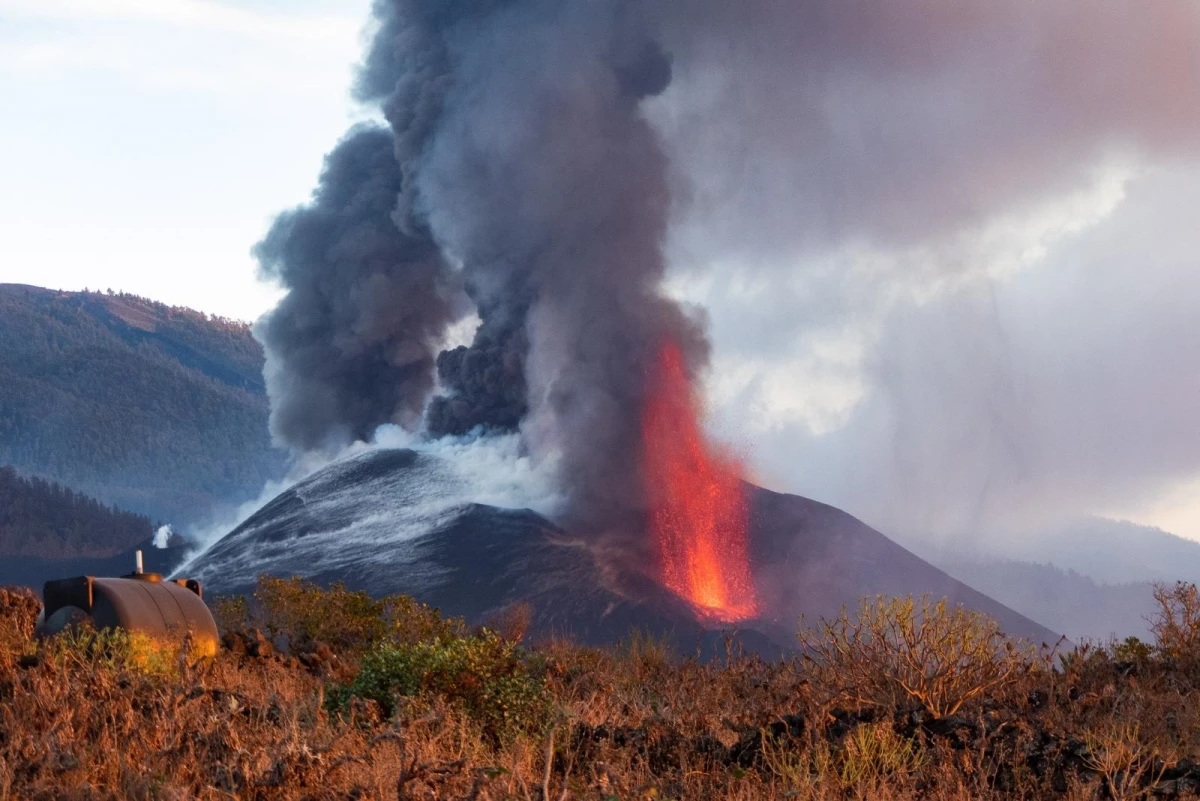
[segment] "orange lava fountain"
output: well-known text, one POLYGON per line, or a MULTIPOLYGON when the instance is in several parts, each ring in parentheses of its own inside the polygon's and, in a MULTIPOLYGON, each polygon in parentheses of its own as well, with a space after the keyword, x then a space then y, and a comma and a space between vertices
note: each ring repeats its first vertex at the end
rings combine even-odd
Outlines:
POLYGON ((642 421, 643 466, 650 509, 650 530, 656 546, 662 582, 666 587, 692 603, 701 616, 731 623, 754 617, 758 608, 750 569, 747 538, 748 512, 737 463, 713 452, 700 427, 700 404, 685 371, 683 356, 678 345, 670 341, 660 350, 656 374, 651 376, 642 421))

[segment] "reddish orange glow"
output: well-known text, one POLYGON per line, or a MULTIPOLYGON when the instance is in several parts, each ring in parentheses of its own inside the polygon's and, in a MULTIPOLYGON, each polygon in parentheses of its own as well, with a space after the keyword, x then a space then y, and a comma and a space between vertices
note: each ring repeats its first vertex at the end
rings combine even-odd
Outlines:
POLYGON ((650 530, 656 547, 661 578, 666 587, 691 602, 702 616, 730 623, 757 615, 755 591, 750 569, 747 539, 748 512, 740 478, 740 468, 735 462, 714 452, 700 428, 700 405, 686 373, 682 352, 674 342, 668 342, 660 351, 656 374, 652 375, 642 420, 643 464, 650 507, 650 530))

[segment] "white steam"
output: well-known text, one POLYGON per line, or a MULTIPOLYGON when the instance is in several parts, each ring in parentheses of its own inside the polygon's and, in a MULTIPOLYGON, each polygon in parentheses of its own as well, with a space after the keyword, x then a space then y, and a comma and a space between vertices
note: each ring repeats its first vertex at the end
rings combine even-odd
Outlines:
POLYGON ((173 533, 172 527, 168 524, 159 527, 155 532, 152 543, 154 548, 161 549, 168 548, 170 539, 173 533))
MULTIPOLYGON (((461 437, 448 437, 430 441, 390 424, 377 429, 373 443, 365 448, 407 448, 444 459, 465 485, 471 488, 473 502, 504 508, 527 508, 551 519, 560 512, 564 499, 556 480, 556 465, 553 457, 538 459, 527 452, 518 433, 499 436, 468 435, 461 437)), ((361 443, 350 450, 363 450, 361 443)))
MULTIPOLYGON (((499 436, 468 435, 431 441, 395 425, 384 425, 377 429, 371 442, 356 442, 329 459, 312 453, 300 459, 282 480, 267 483, 257 498, 240 506, 230 515, 187 532, 198 547, 175 573, 186 574, 191 564, 270 501, 296 484, 337 462, 349 460, 379 449, 408 449, 437 458, 450 475, 435 477, 444 497, 430 499, 426 491, 422 496, 423 508, 410 510, 425 528, 444 517, 450 510, 472 503, 511 509, 529 509, 552 519, 561 511, 564 500, 556 481, 555 464, 553 458, 537 459, 526 452, 518 434, 499 436)), ((394 525, 396 512, 387 498, 378 500, 388 507, 394 525)), ((369 513, 358 524, 371 524, 369 513)), ((402 492, 395 501, 403 503, 402 492)))

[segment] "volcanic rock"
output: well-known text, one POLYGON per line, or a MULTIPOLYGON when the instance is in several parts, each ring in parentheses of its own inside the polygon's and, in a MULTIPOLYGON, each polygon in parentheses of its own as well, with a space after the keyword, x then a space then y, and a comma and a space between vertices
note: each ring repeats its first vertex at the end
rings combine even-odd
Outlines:
MULTIPOLYGON (((330 465, 279 495, 180 571, 203 582, 209 595, 251 592, 259 574, 302 577, 321 583, 340 582, 373 595, 404 594, 475 624, 492 619, 517 603, 528 607, 530 636, 565 635, 586 643, 610 643, 625 638, 635 628, 669 638, 686 651, 720 652, 726 635, 713 624, 700 621, 691 606, 639 571, 617 568, 615 560, 529 509, 508 509, 472 502, 471 491, 444 458, 407 449, 375 449, 330 465)), ((795 621, 830 616, 866 595, 934 595, 994 616, 1006 632, 1038 642, 1055 642, 1054 633, 948 576, 846 513, 824 504, 747 485, 750 504, 750 549, 760 595, 761 619, 738 624, 742 648, 769 654, 794 647, 795 621)))

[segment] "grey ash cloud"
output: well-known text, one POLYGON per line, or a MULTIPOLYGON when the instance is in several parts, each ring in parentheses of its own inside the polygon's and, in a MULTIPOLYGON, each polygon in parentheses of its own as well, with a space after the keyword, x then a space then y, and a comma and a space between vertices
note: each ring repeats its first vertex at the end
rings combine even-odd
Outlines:
POLYGON ((255 251, 264 272, 278 279, 289 292, 255 329, 267 352, 266 380, 272 402, 271 425, 273 435, 285 444, 306 451, 335 448, 351 440, 368 438, 380 423, 417 421, 434 383, 435 357, 446 325, 463 311, 456 277, 429 235, 401 232, 393 216, 403 184, 390 131, 370 126, 352 129, 328 156, 311 204, 280 215, 255 251))
POLYGON ((700 324, 660 291, 666 267, 662 250, 670 211, 666 160, 657 134, 642 113, 642 102, 668 88, 673 70, 640 3, 492 2, 488 0, 379 0, 374 7, 377 27, 361 70, 357 96, 381 109, 390 129, 386 147, 378 130, 354 133, 332 153, 313 204, 282 216, 257 252, 265 267, 288 287, 288 296, 260 328, 270 361, 273 427, 279 439, 300 449, 366 435, 378 422, 411 422, 430 394, 435 367, 442 391, 431 400, 424 420, 432 435, 522 429, 531 448, 555 455, 576 523, 589 530, 611 532, 630 523, 640 504, 638 413, 645 380, 664 341, 676 340, 699 370, 708 354, 700 324), (458 280, 482 320, 470 344, 436 354, 433 346, 459 310, 446 291, 458 280), (369 141, 370 168, 355 153, 369 141))
MULTIPOLYGON (((378 422, 399 422, 435 435, 519 429, 530 450, 557 453, 574 514, 594 529, 619 528, 637 512, 637 411, 656 349, 669 336, 681 343, 695 372, 710 359, 704 320, 661 289, 670 253, 673 277, 701 277, 719 359, 753 373, 725 416, 773 432, 757 458, 797 477, 795 488, 870 511, 875 522, 924 520, 931 504, 969 509, 986 487, 989 505, 1026 504, 1030 495, 994 479, 1014 463, 1015 455, 1041 452, 1072 426, 1010 424, 1022 420, 1021 397, 1002 391, 1032 367, 1021 353, 1044 352, 1050 364, 1068 338, 1043 321, 1023 321, 1010 337, 1031 347, 992 347, 943 357, 958 365, 942 372, 938 344, 976 341, 987 324, 991 283, 1002 302, 1010 295, 988 262, 988 228, 1077 193, 1112 161, 1140 166, 1200 161, 1200 4, 1070 0, 1036 5, 937 0, 869 5, 840 0, 379 0, 356 94, 384 115, 386 128, 354 131, 331 155, 312 204, 282 216, 257 252, 289 294, 259 329, 268 350, 274 432, 301 451, 367 436, 378 422), (817 436, 791 419, 752 420, 775 402, 756 387, 800 364, 820 363, 826 339, 850 339, 862 351, 841 382, 860 386, 860 400, 833 432, 817 436), (922 434, 951 408, 968 431, 981 419, 997 430, 995 447, 965 454, 955 443, 922 434), (469 344, 441 352, 447 327, 473 309, 482 321, 469 344)), ((1019 457, 1020 483, 1058 488, 1053 505, 1090 503, 1131 478, 1112 458, 1107 469, 1019 457), (1106 476, 1083 493, 1063 478, 1071 469, 1106 476)), ((1135 381, 1137 398, 1115 410, 1130 430, 1165 406, 1153 383, 1135 381)), ((1194 341, 1194 327, 1146 339, 1146 352, 1129 356, 1133 364, 1157 364, 1151 348, 1194 341)), ((1139 461, 1177 464, 1175 480, 1200 469, 1164 444, 1139 454, 1139 461)), ((1097 454, 1102 430, 1077 431, 1059 452, 1097 454)), ((1148 298, 1137 320, 1146 330, 1161 330, 1163 298, 1148 298)), ((1091 396, 1072 385, 1041 403, 1042 414, 1091 396)), ((1105 329, 1079 358, 1103 359, 1098 350, 1115 333, 1105 329)))
POLYGON ((445 392, 433 398, 426 412, 426 426, 432 436, 460 436, 477 429, 498 432, 516 431, 528 410, 524 369, 529 342, 526 327, 529 304, 510 299, 500 306, 479 306, 480 322, 470 346, 464 345, 441 352, 437 358, 438 379, 445 392))

